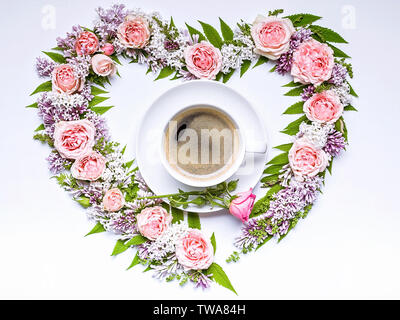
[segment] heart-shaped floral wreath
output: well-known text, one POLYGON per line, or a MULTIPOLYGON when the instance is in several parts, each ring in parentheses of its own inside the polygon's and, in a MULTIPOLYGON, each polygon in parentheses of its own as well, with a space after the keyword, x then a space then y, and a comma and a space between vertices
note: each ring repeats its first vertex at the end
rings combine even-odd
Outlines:
POLYGON ((357 96, 347 80, 352 77, 352 66, 345 61, 350 57, 331 43, 347 43, 340 35, 330 29, 313 24, 322 17, 309 14, 298 14, 282 17, 283 10, 270 11, 266 16, 259 15, 252 24, 240 21, 234 31, 220 18, 221 34, 209 24, 200 21, 202 32, 186 24, 186 29, 177 29, 172 18, 167 22, 157 13, 148 14, 138 10, 127 10, 124 5, 114 5, 109 9, 97 8, 98 18, 92 29, 76 26, 64 38, 57 38, 57 46, 50 52, 44 52, 50 59, 38 58, 36 65, 39 76, 51 78, 39 86, 32 94, 42 93, 36 102, 28 107, 37 109, 42 123, 35 131, 34 139, 47 143, 52 149, 48 159, 50 170, 62 188, 71 193, 72 197, 86 209, 87 215, 97 223, 88 234, 110 231, 119 237, 111 255, 117 255, 132 247, 138 248, 129 269, 140 263, 155 272, 156 277, 170 281, 176 279, 181 284, 191 281, 197 286, 205 288, 213 281, 235 292, 234 288, 222 268, 214 262, 216 244, 214 233, 209 240, 201 231, 199 215, 193 213, 183 214, 189 203, 200 206, 209 204, 229 209, 230 213, 243 221, 244 225, 235 243, 239 250, 228 257, 227 262, 237 261, 240 255, 259 248, 274 236, 280 241, 310 210, 323 184, 326 170, 331 171, 333 160, 347 144, 347 131, 343 116, 344 111, 356 110, 351 104, 351 95, 357 96), (292 142, 275 147, 282 152, 267 163, 261 183, 268 189, 267 194, 256 202, 251 190, 233 195, 237 181, 225 182, 203 191, 185 192, 159 197, 151 192, 132 161, 123 162, 124 149, 117 142, 111 141, 103 114, 112 107, 98 105, 107 100, 105 87, 111 77, 118 74, 117 67, 121 56, 133 63, 143 64, 160 79, 165 78, 189 80, 200 78, 227 82, 237 69, 242 77, 254 63, 253 68, 272 60, 277 62, 270 72, 293 75, 293 81, 283 86, 290 88, 285 96, 301 96, 301 100, 288 108, 283 114, 300 114, 299 118, 289 124, 282 132, 292 137, 292 142), (162 201, 167 196, 170 204, 162 201))

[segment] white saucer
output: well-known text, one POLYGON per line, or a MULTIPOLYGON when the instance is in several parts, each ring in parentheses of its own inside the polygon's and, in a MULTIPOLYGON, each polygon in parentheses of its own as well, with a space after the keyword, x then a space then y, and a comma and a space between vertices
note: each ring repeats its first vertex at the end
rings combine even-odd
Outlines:
MULTIPOLYGON (((197 190, 198 188, 188 186, 174 179, 166 170, 160 160, 160 148, 164 129, 171 117, 185 107, 198 104, 217 106, 232 116, 236 120, 241 128, 245 128, 242 133, 245 141, 266 141, 269 149, 266 130, 260 117, 249 102, 235 90, 219 82, 204 80, 196 80, 183 83, 170 89, 155 100, 143 117, 138 130, 136 145, 136 161, 143 177, 151 190, 158 195, 177 193, 179 188, 185 191, 197 190)), ((260 179, 267 159, 267 152, 260 154, 246 153, 244 162, 238 172, 228 180, 240 179, 234 193, 247 191, 250 187, 254 188, 260 179)), ((208 206, 198 207, 190 204, 186 211, 203 213, 220 211, 222 208, 208 206)))

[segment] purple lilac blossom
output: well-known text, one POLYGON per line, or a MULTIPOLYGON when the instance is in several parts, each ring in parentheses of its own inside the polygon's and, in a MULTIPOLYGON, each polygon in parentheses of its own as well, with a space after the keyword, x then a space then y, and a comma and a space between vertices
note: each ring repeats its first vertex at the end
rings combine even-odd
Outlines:
POLYGON ((66 170, 66 167, 68 167, 72 165, 72 161, 69 160, 62 157, 61 156, 57 151, 54 151, 50 153, 50 154, 46 160, 47 160, 49 165, 49 169, 52 174, 56 175, 66 170))
POLYGON ((63 50, 64 56, 64 57, 68 58, 76 55, 75 45, 76 41, 76 39, 80 36, 78 35, 84 31, 81 26, 77 25, 72 27, 72 32, 67 33, 65 38, 58 37, 56 40, 57 42, 57 46, 63 50))
POLYGON ((339 155, 341 151, 345 148, 346 144, 345 139, 340 131, 332 130, 332 132, 328 135, 326 144, 323 149, 323 150, 329 154, 333 157, 335 157, 339 155))
POLYGON ((345 81, 348 74, 347 68, 338 63, 335 63, 333 68, 332 71, 332 75, 328 82, 334 84, 335 86, 339 86, 343 84, 345 81))
POLYGON ((103 143, 104 142, 111 140, 110 139, 109 129, 106 122, 105 118, 98 114, 93 111, 89 110, 85 115, 86 119, 92 122, 96 129, 95 141, 99 141, 102 137, 104 139, 103 143))
POLYGON ((36 61, 36 69, 40 77, 50 77, 54 69, 57 65, 56 63, 48 59, 44 58, 38 57, 36 61))
POLYGON ((111 40, 115 38, 117 34, 118 25, 122 24, 128 14, 123 3, 118 5, 114 5, 109 9, 105 9, 100 7, 96 9, 97 15, 98 13, 99 19, 95 25, 95 29, 96 33, 100 36, 100 46, 104 45, 106 42, 111 40))
POLYGON ((315 87, 312 85, 310 85, 306 87, 301 94, 301 97, 303 101, 307 101, 309 99, 314 95, 315 91, 315 87))

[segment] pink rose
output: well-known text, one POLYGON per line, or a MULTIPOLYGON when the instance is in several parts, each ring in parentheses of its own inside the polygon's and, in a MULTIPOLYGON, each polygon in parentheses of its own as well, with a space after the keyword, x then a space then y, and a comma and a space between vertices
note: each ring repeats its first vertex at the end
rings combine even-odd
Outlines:
POLYGON ((189 229, 188 233, 180 240, 176 246, 176 256, 179 263, 188 269, 195 270, 201 270, 208 269, 212 263, 214 257, 213 248, 210 240, 204 237, 200 230, 193 229, 189 229))
POLYGON ((137 49, 145 47, 148 42, 150 38, 150 32, 149 25, 148 21, 144 18, 140 16, 128 15, 123 23, 118 27, 117 31, 117 35, 121 43, 126 47, 131 48, 135 48, 137 49))
POLYGON ((216 75, 221 71, 222 65, 222 56, 220 50, 209 43, 205 41, 203 41, 192 46, 186 47, 184 52, 184 56, 186 64, 188 71, 198 78, 211 79, 209 80, 215 79, 216 75))
POLYGON ((289 157, 289 163, 292 169, 296 179, 299 181, 303 181, 305 177, 314 177, 319 173, 325 170, 328 164, 329 160, 328 155, 321 149, 315 147, 308 139, 304 138, 298 138, 294 143, 289 152, 288 159, 289 157))
POLYGON ((151 207, 143 209, 137 216, 137 227, 139 231, 142 235, 150 240, 156 240, 168 227, 172 220, 172 215, 163 208, 159 206, 154 206, 156 207, 151 207))
POLYGON ((95 53, 98 50, 99 46, 99 41, 97 37, 94 33, 87 31, 83 31, 85 32, 80 33, 76 41, 75 46, 76 51, 78 55, 91 55, 95 53))
POLYGON ((74 69, 71 65, 63 64, 58 66, 53 70, 52 75, 52 87, 53 91, 60 93, 72 94, 83 89, 84 83, 84 79, 80 79, 76 74, 74 69))
POLYGON ((308 119, 315 122, 324 123, 334 123, 339 119, 343 112, 344 108, 339 98, 333 90, 328 90, 320 93, 316 93, 309 99, 304 103, 303 109, 308 119))
POLYGON ((87 153, 91 150, 94 145, 95 132, 96 130, 93 124, 89 121, 85 119, 86 120, 68 121, 61 121, 55 124, 54 137, 54 145, 57 150, 63 158, 72 159, 76 159, 87 153))
POLYGON ((113 54, 115 50, 113 45, 110 43, 106 43, 101 49, 105 55, 109 56, 113 54))
POLYGON ((272 16, 268 17, 258 15, 251 28, 251 35, 255 43, 256 48, 254 52, 273 60, 277 60, 281 55, 289 50, 291 37, 295 30, 290 19, 285 18, 283 19, 272 16))
POLYGON ((118 211, 124 206, 125 202, 124 196, 120 189, 116 188, 112 188, 107 191, 103 199, 102 203, 105 210, 110 212, 114 212, 118 211))
POLYGON ((94 181, 100 178, 104 172, 106 160, 100 153, 93 151, 76 159, 71 168, 71 172, 73 177, 77 179, 82 180, 94 181))
POLYGON ((295 82, 299 82, 303 84, 310 84, 319 85, 323 82, 330 79, 334 63, 333 51, 327 44, 323 44, 313 39, 311 39, 302 43, 293 55, 293 62, 291 72, 295 82))
POLYGON ((231 201, 229 208, 229 212, 234 216, 238 218, 243 222, 244 222, 248 221, 249 215, 250 215, 253 208, 256 196, 252 193, 252 188, 251 188, 246 192, 244 192, 238 193, 236 198, 231 201))
POLYGON ((106 55, 102 54, 96 54, 91 58, 91 62, 92 68, 95 73, 100 76, 111 76, 115 74, 116 72, 116 66, 113 60, 106 55))

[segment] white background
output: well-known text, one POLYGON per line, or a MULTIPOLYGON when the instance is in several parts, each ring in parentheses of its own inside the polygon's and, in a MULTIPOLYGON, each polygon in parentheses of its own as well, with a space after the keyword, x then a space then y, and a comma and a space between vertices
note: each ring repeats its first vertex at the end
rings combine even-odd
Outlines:
MULTIPOLYGON (((207 0, 195 1, 137 0, 127 7, 140 7, 147 11, 157 10, 165 17, 173 16, 177 26, 186 22, 198 28, 197 19, 218 26, 218 15, 232 26, 241 18, 252 23, 255 16, 276 8, 284 8, 287 14, 305 12, 323 16, 321 24, 339 32, 351 44, 340 47, 353 58, 355 78, 351 83, 361 97, 353 103, 360 112, 346 114, 350 144, 346 151, 334 164, 332 177, 328 176, 323 192, 310 214, 279 244, 271 242, 255 254, 246 255, 237 264, 226 264, 225 260, 234 248, 232 243, 240 228, 240 222, 225 214, 202 219, 203 229, 209 232, 215 231, 218 246, 216 260, 227 272, 241 299, 324 298, 400 298, 400 247, 399 232, 400 220, 398 180, 399 176, 399 127, 400 107, 398 95, 399 53, 398 30, 400 6, 398 1, 347 0, 343 1, 223 1, 207 0), (344 28, 342 8, 347 5, 355 6, 356 29, 344 28)), ((117 257, 110 257, 116 238, 105 233, 83 237, 93 226, 79 206, 50 179, 46 159, 50 149, 32 140, 32 132, 40 123, 35 110, 23 108, 35 100, 28 95, 42 80, 37 77, 34 68, 36 56, 54 46, 56 37, 63 36, 75 24, 90 26, 95 17, 95 8, 100 5, 108 7, 113 1, 48 0, 44 1, 1 0, 0 17, 2 33, 0 55, 1 72, 0 161, 0 298, 98 299, 235 299, 236 295, 217 285, 206 291, 192 289, 190 285, 182 288, 176 283, 164 283, 152 278, 150 272, 143 274, 141 266, 125 272, 134 255, 133 249, 117 257), (42 10, 45 5, 53 5, 56 10, 56 28, 48 31, 42 28, 42 10)), ((145 67, 127 65, 119 69, 123 79, 113 80, 110 103, 118 107, 106 113, 114 139, 132 145, 138 121, 154 98, 179 82, 165 80, 154 82, 151 75, 145 76, 145 67)), ((288 137, 278 132, 295 118, 280 115, 296 99, 283 96, 285 89, 280 86, 291 80, 268 72, 272 65, 264 65, 248 72, 241 80, 236 74, 228 84, 254 102, 267 124, 272 144, 288 143, 288 137)))

